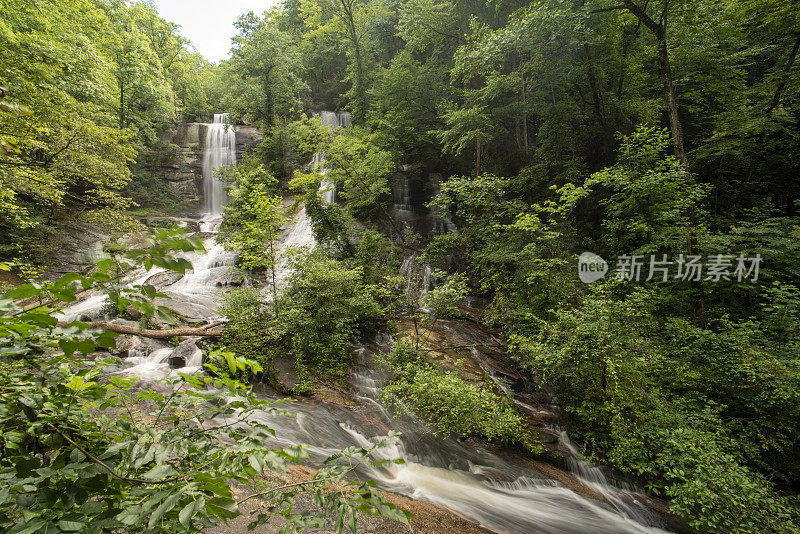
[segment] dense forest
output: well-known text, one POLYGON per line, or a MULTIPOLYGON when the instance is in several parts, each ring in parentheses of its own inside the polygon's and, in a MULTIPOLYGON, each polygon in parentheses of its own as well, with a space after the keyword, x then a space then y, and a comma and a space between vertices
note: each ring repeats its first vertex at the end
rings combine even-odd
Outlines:
MULTIPOLYGON (((152 4, 116 0, 35 0, 0 3, 0 253, 4 295, 0 299, 0 528, 13 532, 197 531, 240 514, 239 505, 255 496, 272 499, 253 526, 281 514, 292 528, 313 527, 332 514, 335 530, 356 529, 357 510, 405 522, 412 518, 364 482, 351 480, 353 458, 380 463, 373 453, 399 439, 347 449, 320 468, 314 478, 294 487, 314 492, 319 511, 295 515, 292 484, 255 486, 263 473, 306 458, 301 448, 275 449, 260 431, 225 424, 207 432, 192 430, 219 408, 213 389, 240 399, 223 408, 238 417, 269 405, 250 386, 275 383, 276 363, 289 357, 298 380, 282 393, 303 397, 344 383, 353 371, 353 344, 388 331, 395 342, 378 360, 388 377, 378 400, 398 415, 412 414, 442 438, 474 439, 540 461, 554 461, 552 448, 527 423, 511 391, 467 377, 458 360, 450 367, 432 359, 432 332, 451 321, 470 321, 488 333, 524 376, 548 394, 586 459, 609 468, 668 505, 674 528, 703 533, 787 533, 800 531, 800 120, 800 14, 788 0, 538 0, 285 0, 276 8, 239 16, 229 59, 210 64, 152 4), (175 128, 184 123, 207 123, 224 112, 230 125, 257 127, 261 142, 219 173, 229 196, 215 239, 202 245, 205 229, 190 237, 162 221, 198 215, 155 169, 176 159, 175 128), (105 311, 163 339, 214 334, 202 348, 207 369, 167 394, 100 371, 121 329, 57 315, 87 289, 109 294, 105 311), (179 277, 192 267, 185 256, 208 247, 213 242, 236 255, 234 285, 205 324, 164 306, 165 292, 148 282, 126 283, 125 274, 154 266, 179 277), (48 277, 65 223, 91 225, 105 232, 104 258, 96 267, 56 278, 48 277), (282 254, 280 249, 297 218, 307 216, 316 246, 282 254), (251 496, 237 500, 230 487, 252 484, 251 496), (333 132, 321 111, 339 120, 333 132)), ((474 343, 455 348, 466 359, 474 343)))

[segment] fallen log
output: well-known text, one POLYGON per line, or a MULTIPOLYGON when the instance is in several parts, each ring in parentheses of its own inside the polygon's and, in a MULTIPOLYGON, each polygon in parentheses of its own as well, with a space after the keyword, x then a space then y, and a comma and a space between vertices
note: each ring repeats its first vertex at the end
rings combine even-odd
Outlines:
MULTIPOLYGON (((211 327, 219 326, 222 322, 202 327, 183 327, 163 330, 141 329, 129 326, 103 321, 92 321, 87 324, 94 328, 99 328, 117 333, 157 339, 168 339, 174 337, 190 337, 194 336, 203 337, 218 337, 222 335, 222 331, 210 331, 211 327)), ((65 327, 71 323, 65 322, 59 322, 57 326, 65 327)))

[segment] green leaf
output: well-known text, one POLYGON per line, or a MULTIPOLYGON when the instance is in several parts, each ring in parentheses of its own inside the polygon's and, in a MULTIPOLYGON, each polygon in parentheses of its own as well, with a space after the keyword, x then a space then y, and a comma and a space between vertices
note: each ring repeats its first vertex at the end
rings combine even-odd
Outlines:
POLYGON ((71 339, 65 338, 61 338, 63 339, 59 339, 58 344, 61 349, 64 353, 64 354, 68 356, 72 356, 78 347, 78 343, 71 339))
POLYGON ((86 526, 86 523, 82 522, 66 520, 60 520, 57 524, 60 529, 64 531, 71 532, 79 532, 84 530, 86 526))
POLYGON ((36 517, 25 522, 16 524, 11 528, 7 532, 7 534, 32 534, 37 531, 41 528, 47 523, 41 518, 36 517))
POLYGON ((86 355, 93 353, 96 349, 95 343, 90 339, 86 339, 78 342, 77 348, 80 352, 86 355))
POLYGON ((238 507, 236 503, 233 499, 222 497, 214 497, 206 502, 205 507, 208 512, 224 520, 237 516, 239 513, 238 507))
POLYGON ((148 523, 148 528, 153 529, 164 514, 174 508, 181 498, 183 494, 183 490, 179 490, 178 492, 167 497, 152 514, 148 523))
POLYGON ((29 283, 20 285, 6 292, 6 296, 16 299, 24 299, 32 297, 36 295, 40 292, 40 288, 29 283))
POLYGON ((196 500, 189 503, 180 511, 179 516, 179 521, 183 526, 189 527, 191 523, 191 518, 195 516, 199 510, 201 510, 204 506, 205 499, 201 496, 196 500))

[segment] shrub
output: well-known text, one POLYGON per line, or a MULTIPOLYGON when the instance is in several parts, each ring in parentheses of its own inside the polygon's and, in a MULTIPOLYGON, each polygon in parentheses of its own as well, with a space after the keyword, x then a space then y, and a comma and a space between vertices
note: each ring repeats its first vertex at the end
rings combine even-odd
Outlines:
POLYGON ((222 335, 221 340, 225 347, 237 355, 258 362, 264 369, 269 369, 275 354, 274 341, 270 336, 269 324, 273 321, 273 316, 264 297, 258 289, 242 287, 234 290, 224 295, 220 313, 228 319, 222 335))
POLYGON ((511 400, 496 394, 489 389, 464 381, 454 372, 444 372, 408 355, 407 349, 400 349, 401 357, 395 367, 395 379, 384 388, 384 398, 403 412, 412 413, 444 435, 461 437, 478 436, 505 444, 520 444, 533 452, 542 452, 524 430, 522 421, 511 400))
POLYGON ((797 503, 780 495, 769 476, 781 475, 788 484, 797 479, 796 435, 800 412, 800 385, 796 377, 796 354, 771 350, 771 342, 751 322, 733 323, 724 319, 705 329, 679 318, 660 318, 656 313, 661 296, 654 290, 636 289, 625 294, 617 284, 596 286, 581 308, 558 311, 556 321, 546 324, 538 339, 513 337, 525 366, 554 386, 559 401, 571 418, 573 433, 585 441, 596 458, 643 477, 650 489, 672 500, 674 509, 702 532, 750 533, 798 532, 791 522, 799 519, 797 503))
POLYGON ((294 355, 299 365, 317 373, 339 375, 344 374, 349 358, 349 348, 354 340, 372 331, 377 321, 383 314, 383 309, 378 300, 384 292, 377 286, 363 284, 363 272, 361 268, 348 269, 336 261, 325 257, 317 252, 297 256, 292 265, 294 271, 285 290, 280 297, 275 326, 277 336, 282 342, 286 350, 294 355))

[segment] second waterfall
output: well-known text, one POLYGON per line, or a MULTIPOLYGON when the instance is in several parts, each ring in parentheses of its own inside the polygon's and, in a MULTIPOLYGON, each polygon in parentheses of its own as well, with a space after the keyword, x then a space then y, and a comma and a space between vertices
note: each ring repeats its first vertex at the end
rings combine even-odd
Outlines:
POLYGON ((236 165, 236 136, 234 127, 228 123, 228 113, 214 114, 213 123, 208 124, 206 136, 202 170, 203 176, 203 186, 205 198, 205 208, 208 215, 213 216, 220 215, 227 200, 227 194, 224 185, 217 172, 220 168, 236 165))

